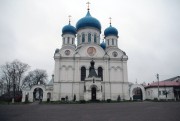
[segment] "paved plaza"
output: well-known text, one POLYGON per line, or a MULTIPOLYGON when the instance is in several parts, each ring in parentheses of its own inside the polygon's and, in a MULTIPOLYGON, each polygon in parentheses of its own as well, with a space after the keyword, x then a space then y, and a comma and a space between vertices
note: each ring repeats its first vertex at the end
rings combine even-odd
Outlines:
POLYGON ((13 105, 0 105, 0 121, 179 121, 180 119, 180 102, 123 102, 119 103, 100 103, 78 104, 36 104, 38 103, 33 104, 13 105))

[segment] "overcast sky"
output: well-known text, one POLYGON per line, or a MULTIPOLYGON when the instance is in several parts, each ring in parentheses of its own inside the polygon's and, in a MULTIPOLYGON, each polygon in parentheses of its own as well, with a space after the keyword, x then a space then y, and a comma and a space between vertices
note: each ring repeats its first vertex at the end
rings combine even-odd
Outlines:
MULTIPOLYGON (((128 77, 130 82, 136 82, 140 83, 144 82, 148 83, 156 80, 155 74, 160 73, 160 80, 180 75, 180 0, 90 0, 90 12, 92 16, 96 18, 101 22, 102 28, 101 38, 106 27, 110 26, 108 17, 112 17, 112 25, 118 29, 119 33, 119 40, 118 44, 119 48, 126 52, 129 58, 128 63, 128 77)), ((31 70, 38 68, 47 70, 49 78, 53 72, 54 66, 54 61, 53 56, 56 48, 61 48, 62 42, 61 34, 62 27, 68 23, 68 15, 72 15, 72 25, 75 25, 78 20, 86 15, 87 11, 87 6, 86 4, 87 0, 0 0, 0 65, 2 65, 6 62, 10 62, 16 59, 28 64, 31 66, 31 70)))

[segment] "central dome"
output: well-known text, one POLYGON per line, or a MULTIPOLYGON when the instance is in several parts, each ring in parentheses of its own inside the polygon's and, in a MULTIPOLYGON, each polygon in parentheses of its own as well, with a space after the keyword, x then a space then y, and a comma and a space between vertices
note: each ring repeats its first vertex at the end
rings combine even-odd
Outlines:
POLYGON ((91 16, 89 11, 88 11, 85 17, 81 18, 77 23, 76 25, 76 29, 78 30, 82 28, 88 27, 92 27, 98 29, 100 32, 101 30, 101 25, 99 21, 95 18, 91 16))

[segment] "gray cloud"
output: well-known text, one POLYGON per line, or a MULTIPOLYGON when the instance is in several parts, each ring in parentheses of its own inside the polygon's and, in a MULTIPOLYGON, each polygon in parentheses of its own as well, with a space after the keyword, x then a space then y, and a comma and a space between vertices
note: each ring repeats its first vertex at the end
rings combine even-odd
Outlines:
MULTIPOLYGON (((135 82, 137 78, 137 82, 150 82, 156 80, 155 74, 160 73, 160 79, 165 79, 174 76, 180 75, 180 47, 179 49, 180 41, 180 13, 179 15, 180 7, 180 2, 177 0, 166 1, 148 0, 125 0, 127 1, 122 0, 100 1, 91 0, 91 4, 90 7, 92 16, 96 17, 102 23, 102 35, 105 28, 109 26, 109 22, 108 18, 112 16, 112 25, 118 29, 119 33, 119 47, 126 52, 129 57, 128 66, 129 74, 129 81, 135 82)), ((53 72, 54 64, 53 55, 55 49, 61 47, 61 28, 68 23, 68 15, 72 15, 72 25, 75 25, 78 20, 86 15, 86 8, 85 1, 77 0, 66 0, 68 1, 60 0, 18 0, 14 1, 8 0, 0 0, 0 57, 1 55, 0 65, 4 64, 7 61, 11 61, 14 59, 18 59, 31 65, 32 69, 39 68, 48 70, 49 77, 53 72)))

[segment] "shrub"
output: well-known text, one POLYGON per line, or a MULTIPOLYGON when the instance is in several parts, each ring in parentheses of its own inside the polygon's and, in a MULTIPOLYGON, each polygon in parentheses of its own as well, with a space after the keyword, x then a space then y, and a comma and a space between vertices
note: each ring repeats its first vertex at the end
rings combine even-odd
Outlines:
POLYGON ((154 98, 154 101, 158 101, 158 98, 154 98))
POLYGON ((119 103, 121 100, 121 98, 119 94, 117 100, 119 103))
POLYGON ((68 96, 67 97, 66 95, 65 100, 68 101, 68 96))
MULTIPOLYGON (((13 97, 14 97, 14 92, 12 91, 8 93, 6 93, 0 96, 0 100, 3 101, 7 102, 11 102, 13 97)), ((20 91, 16 91, 15 94, 15 102, 21 102, 22 96, 22 92, 20 91)))
POLYGON ((84 100, 80 100, 81 105, 82 104, 86 103, 86 101, 84 100))
POLYGON ((110 103, 111 101, 111 99, 107 99, 107 102, 110 103))
POLYGON ((76 95, 74 94, 73 102, 74 101, 76 101, 76 95))

